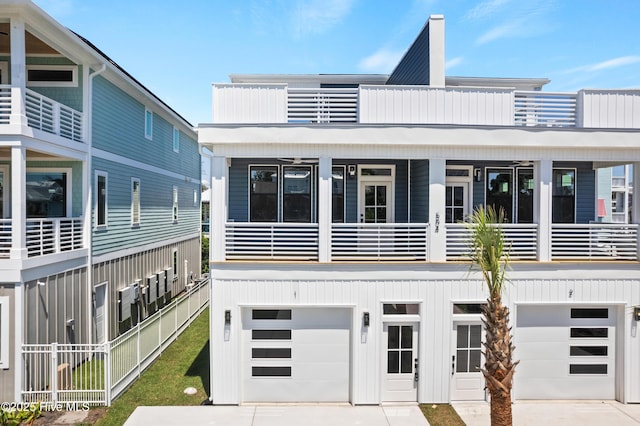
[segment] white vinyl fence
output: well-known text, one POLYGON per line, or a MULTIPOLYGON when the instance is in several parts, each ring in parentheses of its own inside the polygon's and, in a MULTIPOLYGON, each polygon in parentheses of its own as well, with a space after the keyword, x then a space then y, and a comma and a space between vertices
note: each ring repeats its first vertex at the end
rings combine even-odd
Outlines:
POLYGON ((24 402, 35 402, 77 404, 108 405, 135 381, 140 375, 199 315, 209 305, 209 280, 203 280, 191 287, 184 296, 179 296, 166 306, 124 334, 105 344, 24 344, 22 350, 24 363, 22 396, 24 402))

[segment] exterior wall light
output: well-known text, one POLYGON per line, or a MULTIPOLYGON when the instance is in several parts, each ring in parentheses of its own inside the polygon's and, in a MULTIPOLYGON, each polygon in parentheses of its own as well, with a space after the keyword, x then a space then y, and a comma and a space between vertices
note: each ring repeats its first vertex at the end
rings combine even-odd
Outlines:
POLYGON ((636 321, 640 321, 640 306, 636 306, 635 308, 634 306, 634 310, 633 312, 634 318, 636 321))
POLYGON ((370 316, 369 312, 363 312, 363 326, 365 327, 369 327, 370 323, 370 316))
POLYGON ((224 315, 225 325, 230 325, 231 319, 231 311, 226 309, 224 315))

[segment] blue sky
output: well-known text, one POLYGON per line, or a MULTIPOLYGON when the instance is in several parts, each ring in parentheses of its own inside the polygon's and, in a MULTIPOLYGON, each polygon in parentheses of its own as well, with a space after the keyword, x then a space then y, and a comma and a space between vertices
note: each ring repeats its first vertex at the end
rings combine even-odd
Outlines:
POLYGON ((640 88, 640 0, 281 0, 187 0, 182 2, 155 0, 35 0, 37 4, 64 25, 87 38, 193 124, 211 122, 211 83, 229 81, 227 75, 237 73, 389 73, 421 30, 430 14, 445 14, 447 75, 497 77, 545 77, 552 80, 545 91, 573 91, 583 88, 640 88))

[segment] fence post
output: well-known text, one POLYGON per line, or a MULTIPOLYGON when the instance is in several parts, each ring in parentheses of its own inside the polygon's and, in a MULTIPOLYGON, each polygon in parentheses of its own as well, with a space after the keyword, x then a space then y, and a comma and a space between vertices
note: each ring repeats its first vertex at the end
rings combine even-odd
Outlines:
POLYGON ((108 341, 103 345, 104 361, 104 376, 105 398, 105 402, 107 406, 111 406, 111 392, 112 388, 111 385, 111 349, 110 342, 108 341))
POLYGON ((136 327, 137 341, 137 357, 138 375, 138 379, 141 375, 141 352, 140 347, 141 341, 140 343, 141 338, 140 329, 140 322, 138 322, 136 327))
POLYGON ((58 396, 57 398, 58 383, 57 378, 58 380, 57 373, 57 360, 58 356, 57 352, 58 348, 57 349, 58 343, 52 343, 50 349, 51 353, 50 380, 51 386, 50 384, 52 402, 57 402, 58 396))
POLYGON ((159 321, 158 326, 158 338, 160 353, 160 355, 163 351, 162 330, 162 309, 163 308, 159 309, 158 320, 159 321))

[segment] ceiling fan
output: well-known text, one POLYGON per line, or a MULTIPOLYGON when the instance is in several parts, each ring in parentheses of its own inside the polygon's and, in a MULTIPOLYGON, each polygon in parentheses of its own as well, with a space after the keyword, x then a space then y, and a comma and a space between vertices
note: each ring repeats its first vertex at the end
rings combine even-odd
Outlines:
POLYGON ((519 167, 530 167, 534 165, 534 162, 529 160, 521 160, 517 161, 513 161, 513 164, 519 167))
POLYGON ((305 164, 316 164, 318 163, 318 159, 306 159, 298 157, 294 157, 296 158, 279 158, 280 161, 290 163, 294 165, 305 164))

